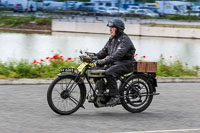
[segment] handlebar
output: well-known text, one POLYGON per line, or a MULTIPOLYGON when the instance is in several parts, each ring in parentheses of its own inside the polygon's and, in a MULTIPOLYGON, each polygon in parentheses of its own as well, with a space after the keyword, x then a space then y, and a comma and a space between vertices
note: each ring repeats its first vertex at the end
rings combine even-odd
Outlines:
POLYGON ((96 53, 89 52, 85 52, 88 56, 92 57, 96 56, 96 53))
POLYGON ((88 56, 83 55, 79 56, 81 60, 81 61, 85 62, 89 62, 92 63, 96 61, 97 59, 98 61, 98 56, 97 58, 96 53, 89 52, 86 52, 84 53, 88 56))

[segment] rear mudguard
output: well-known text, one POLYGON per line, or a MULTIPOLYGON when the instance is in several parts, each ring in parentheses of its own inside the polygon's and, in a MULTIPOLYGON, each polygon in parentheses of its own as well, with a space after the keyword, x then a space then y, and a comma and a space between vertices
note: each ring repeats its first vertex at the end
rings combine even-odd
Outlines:
MULTIPOLYGON (((83 80, 79 77, 78 76, 77 81, 80 81, 78 82, 77 83, 83 91, 83 96, 84 100, 83 98, 82 108, 85 101, 86 97, 86 91, 87 93, 86 88, 86 87, 83 80)), ((60 73, 59 72, 58 77, 65 77, 70 76, 74 78, 74 80, 77 76, 77 74, 75 73, 60 73)))
POLYGON ((120 88, 123 87, 124 83, 125 84, 124 80, 125 81, 129 78, 133 76, 138 76, 138 78, 142 77, 146 78, 148 83, 150 83, 153 87, 153 92, 155 93, 156 92, 157 82, 155 78, 155 75, 151 75, 142 73, 134 73, 132 74, 131 74, 127 76, 122 79, 122 84, 121 82, 120 88))

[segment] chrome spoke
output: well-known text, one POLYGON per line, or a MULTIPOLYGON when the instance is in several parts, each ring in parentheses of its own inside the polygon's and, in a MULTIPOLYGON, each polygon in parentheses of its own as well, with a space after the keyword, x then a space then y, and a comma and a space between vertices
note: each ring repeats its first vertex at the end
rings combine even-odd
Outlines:
POLYGON ((67 112, 73 111, 76 107, 77 108, 80 102, 80 99, 81 91, 79 87, 77 82, 76 82, 72 79, 69 78, 65 79, 66 78, 62 79, 56 83, 52 92, 52 101, 56 109, 60 111, 67 112))
POLYGON ((71 97, 69 99, 74 103, 75 103, 77 106, 79 102, 73 97, 69 96, 71 97))

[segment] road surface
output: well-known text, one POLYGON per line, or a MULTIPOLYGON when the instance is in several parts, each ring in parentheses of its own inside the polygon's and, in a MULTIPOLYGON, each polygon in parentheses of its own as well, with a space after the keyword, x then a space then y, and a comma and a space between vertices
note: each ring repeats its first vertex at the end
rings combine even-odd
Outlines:
POLYGON ((47 103, 46 96, 48 85, 0 85, 0 132, 3 133, 80 133, 130 133, 200 133, 200 87, 200 83, 159 83, 157 90, 160 94, 159 96, 155 96, 152 103, 148 109, 141 113, 133 114, 128 112, 121 106, 102 108, 96 108, 91 104, 86 101, 85 104, 86 109, 82 109, 82 108, 75 113, 69 116, 61 116, 54 113, 49 107, 47 103))

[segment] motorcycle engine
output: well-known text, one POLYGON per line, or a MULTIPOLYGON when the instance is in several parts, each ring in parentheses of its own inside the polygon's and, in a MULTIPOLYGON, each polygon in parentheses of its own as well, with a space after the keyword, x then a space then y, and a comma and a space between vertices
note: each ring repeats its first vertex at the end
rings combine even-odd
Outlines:
POLYGON ((105 107, 107 102, 110 100, 110 96, 106 95, 106 84, 104 80, 105 79, 100 79, 96 81, 95 92, 96 90, 97 97, 95 98, 94 105, 97 107, 105 107))

